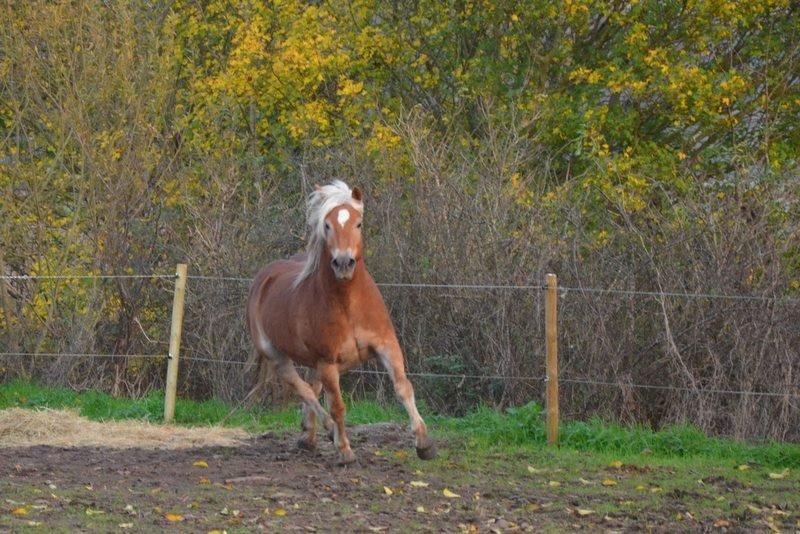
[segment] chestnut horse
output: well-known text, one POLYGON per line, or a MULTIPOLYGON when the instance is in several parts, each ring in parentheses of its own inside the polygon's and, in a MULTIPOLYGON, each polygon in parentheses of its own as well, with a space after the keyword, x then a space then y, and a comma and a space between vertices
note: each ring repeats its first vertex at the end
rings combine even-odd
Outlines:
POLYGON ((266 377, 273 373, 299 396, 303 409, 303 429, 306 433, 298 442, 299 447, 313 449, 316 445, 316 422, 317 418, 331 435, 340 455, 339 462, 345 464, 355 461, 345 430, 345 408, 339 384, 340 374, 376 357, 391 377, 396 394, 408 413, 418 456, 423 459, 435 458, 436 448, 416 407, 413 388, 406 376, 403 354, 385 304, 377 286, 365 267, 361 227, 363 212, 362 191, 358 188, 350 189, 344 182, 338 181, 315 189, 308 198, 307 217, 309 236, 307 253, 271 263, 257 274, 250 289, 247 307, 247 320, 255 350, 251 362, 259 366, 257 388, 263 388, 266 377), (297 372, 295 363, 315 370, 315 376, 309 385, 297 372), (330 403, 330 416, 318 400, 323 386, 330 403))

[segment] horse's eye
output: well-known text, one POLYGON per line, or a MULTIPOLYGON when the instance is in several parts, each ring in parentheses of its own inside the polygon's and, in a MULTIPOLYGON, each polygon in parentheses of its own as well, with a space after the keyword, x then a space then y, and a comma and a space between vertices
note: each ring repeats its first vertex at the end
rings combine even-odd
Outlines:
POLYGON ((361 229, 362 225, 362 222, 358 222, 356 225, 356 228, 361 229))
POLYGON ((331 227, 329 223, 326 220, 325 225, 325 231, 329 231, 331 227))

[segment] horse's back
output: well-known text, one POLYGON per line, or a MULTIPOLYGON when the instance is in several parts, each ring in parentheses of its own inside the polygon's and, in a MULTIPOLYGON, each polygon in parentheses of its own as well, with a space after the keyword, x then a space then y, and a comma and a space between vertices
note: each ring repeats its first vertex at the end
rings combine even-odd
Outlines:
POLYGON ((270 286, 274 285, 278 281, 291 283, 302 269, 306 258, 306 253, 300 253, 294 255, 287 259, 279 259, 268 264, 257 273, 250 288, 248 300, 248 313, 252 312, 251 307, 263 299, 270 286))

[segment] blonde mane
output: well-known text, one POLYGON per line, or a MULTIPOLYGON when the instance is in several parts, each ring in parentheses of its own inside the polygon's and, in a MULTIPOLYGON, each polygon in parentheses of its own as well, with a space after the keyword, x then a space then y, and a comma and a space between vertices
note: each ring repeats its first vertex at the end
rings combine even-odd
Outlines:
POLYGON ((296 287, 318 269, 325 243, 325 232, 324 221, 326 216, 336 207, 347 204, 363 215, 363 203, 353 197, 353 192, 347 184, 340 180, 336 180, 332 183, 324 186, 318 187, 309 195, 307 203, 307 217, 308 235, 307 258, 302 270, 297 274, 292 287, 296 287))

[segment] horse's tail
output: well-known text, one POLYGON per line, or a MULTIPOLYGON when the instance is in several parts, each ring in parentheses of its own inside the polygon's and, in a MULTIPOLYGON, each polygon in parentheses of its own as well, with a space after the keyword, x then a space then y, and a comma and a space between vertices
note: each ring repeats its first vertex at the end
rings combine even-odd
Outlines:
POLYGON ((274 364, 267 358, 254 349, 245 365, 245 373, 250 374, 255 368, 255 375, 252 384, 253 384, 250 390, 241 403, 251 403, 262 399, 269 383, 273 380, 274 374, 274 364))

